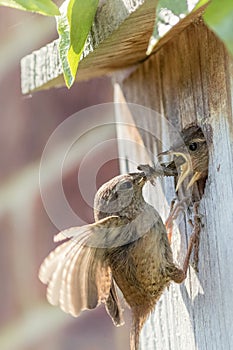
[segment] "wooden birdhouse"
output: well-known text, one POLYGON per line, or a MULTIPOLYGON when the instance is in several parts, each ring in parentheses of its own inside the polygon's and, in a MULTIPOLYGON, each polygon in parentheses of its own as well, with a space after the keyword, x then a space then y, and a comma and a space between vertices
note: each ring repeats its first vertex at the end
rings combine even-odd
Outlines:
MULTIPOLYGON (((200 202, 199 211, 202 226, 200 236, 198 272, 191 265, 186 281, 181 285, 172 284, 159 301, 143 329, 140 341, 141 349, 199 349, 203 350, 216 349, 233 349, 232 297, 233 275, 232 261, 233 245, 232 235, 233 229, 233 124, 232 110, 233 92, 233 62, 224 45, 205 24, 202 19, 203 7, 182 19, 158 42, 150 56, 146 56, 147 45, 153 29, 156 2, 151 0, 139 1, 105 1, 99 8, 90 34, 92 39, 86 46, 84 57, 80 63, 76 81, 86 80, 105 75, 111 75, 114 89, 115 114, 121 172, 135 171, 138 164, 155 163, 157 153, 169 148, 177 133, 189 125, 199 125, 202 129, 207 141, 209 152, 209 163, 208 176, 200 202)), ((56 40, 22 59, 22 90, 24 94, 43 89, 58 87, 64 85, 60 60, 58 54, 58 41, 56 40)), ((155 186, 148 185, 144 194, 145 198, 154 205, 164 220, 168 216, 170 202, 176 194, 173 177, 168 179, 158 179, 155 186)), ((193 213, 185 211, 179 218, 173 234, 172 247, 177 264, 182 265, 192 228, 186 223, 193 213)))

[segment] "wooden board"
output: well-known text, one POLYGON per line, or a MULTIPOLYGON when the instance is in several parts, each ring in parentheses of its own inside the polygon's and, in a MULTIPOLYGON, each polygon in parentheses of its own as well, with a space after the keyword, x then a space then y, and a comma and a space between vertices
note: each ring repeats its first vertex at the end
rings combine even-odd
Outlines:
MULTIPOLYGON (((141 62, 147 58, 146 53, 148 42, 153 30, 155 15, 155 11, 157 2, 154 0, 106 0, 99 8, 96 15, 95 20, 85 46, 84 53, 80 61, 77 77, 77 81, 86 80, 111 73, 117 70, 127 69, 141 62)), ((58 50, 58 39, 33 52, 22 59, 21 64, 21 87, 24 94, 40 89, 44 89, 52 87, 57 87, 65 85, 62 73, 62 68, 58 50)), ((166 42, 182 30, 191 22, 197 18, 204 11, 201 7, 199 10, 183 19, 159 41, 155 49, 156 51, 166 42)))
MULTIPOLYGON (((203 129, 208 141, 210 158, 209 173, 204 195, 200 205, 203 227, 201 231, 199 266, 199 274, 190 267, 187 280, 181 286, 173 283, 158 303, 155 310, 144 327, 141 338, 141 349, 146 350, 158 349, 169 350, 216 350, 233 348, 232 296, 233 280, 233 266, 232 262, 233 248, 232 232, 233 228, 233 121, 232 114, 233 62, 223 45, 201 21, 189 26, 178 36, 166 44, 155 54, 127 78, 116 86, 115 99, 118 102, 126 101, 148 107, 156 111, 142 115, 134 112, 134 108, 130 108, 132 112, 131 119, 137 128, 145 147, 145 164, 150 154, 151 160, 162 149, 167 148, 169 141, 166 130, 167 124, 165 117, 178 131, 192 122, 198 123, 203 129), (152 136, 157 134, 162 143, 152 136), (151 132, 141 133, 142 128, 151 132)), ((164 221, 168 213, 169 202, 175 196, 173 180, 169 179, 157 181, 157 187, 147 186, 145 193, 145 198, 156 206, 164 221)), ((181 220, 174 234, 172 247, 177 262, 182 265, 191 231, 187 224, 187 214, 185 220, 181 220)), ((119 145, 122 171, 130 170, 135 171, 135 162, 143 162, 143 154, 136 148, 119 145)), ((122 136, 122 123, 128 120, 123 113, 117 113, 118 134, 122 136)), ((128 131, 127 138, 138 145, 138 134, 128 131)))

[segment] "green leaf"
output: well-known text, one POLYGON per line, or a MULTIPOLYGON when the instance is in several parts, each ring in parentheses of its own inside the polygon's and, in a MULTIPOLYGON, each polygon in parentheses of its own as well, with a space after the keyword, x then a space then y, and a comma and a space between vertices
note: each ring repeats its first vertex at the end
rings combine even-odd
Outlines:
POLYGON ((60 37, 59 50, 65 82, 67 87, 70 88, 74 82, 79 63, 85 44, 87 37, 92 25, 98 5, 99 0, 66 0, 60 8, 61 16, 57 17, 57 29, 60 37))
POLYGON ((59 15, 60 13, 58 7, 50 0, 0 0, 0 5, 5 6, 12 7, 18 9, 32 12, 36 12, 45 15, 52 16, 59 15))
POLYGON ((210 4, 207 8, 204 14, 204 19, 206 23, 216 34, 225 44, 230 53, 233 54, 233 0, 212 0, 210 4))
POLYGON ((69 64, 67 59, 67 55, 69 50, 70 44, 70 28, 67 17, 67 10, 69 2, 69 0, 67 0, 61 5, 60 10, 61 15, 57 17, 56 16, 57 25, 57 29, 59 36, 59 55, 61 60, 64 78, 66 84, 68 88, 72 85, 73 79, 69 64))
POLYGON ((195 7, 194 10, 196 10, 202 6, 206 5, 209 1, 210 3, 210 0, 200 0, 195 7))
POLYGON ((156 9, 156 13, 155 24, 154 28, 153 33, 150 39, 147 51, 147 56, 151 53, 154 47, 161 38, 174 26, 183 18, 187 16, 193 9, 196 4, 197 4, 198 0, 192 2, 192 5, 188 5, 187 0, 159 0, 156 9))
POLYGON ((76 75, 76 74, 80 58, 84 48, 86 40, 91 28, 98 5, 99 0, 70 0, 68 7, 67 17, 70 27, 70 46, 67 57, 69 65, 73 79, 72 84, 74 80, 76 75))
POLYGON ((98 0, 66 0, 60 8, 61 16, 57 17, 57 27, 60 38, 59 51, 60 56, 62 63, 64 77, 67 87, 70 88, 74 82, 78 66, 85 44, 87 37, 93 23, 95 14, 98 6, 98 0))

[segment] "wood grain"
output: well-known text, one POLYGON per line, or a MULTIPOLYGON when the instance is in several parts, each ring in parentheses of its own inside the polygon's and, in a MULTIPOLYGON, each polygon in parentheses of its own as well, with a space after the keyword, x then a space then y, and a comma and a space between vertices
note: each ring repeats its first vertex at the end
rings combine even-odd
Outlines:
MULTIPOLYGON (((77 77, 77 81, 86 80, 111 73, 118 70, 126 69, 135 65, 141 62, 147 58, 146 53, 149 40, 153 30, 157 1, 153 0, 106 0, 99 7, 80 62, 77 77)), ((61 86, 65 85, 62 73, 62 68, 58 50, 58 39, 33 52, 22 59, 21 64, 21 89, 24 94, 31 92, 35 90, 61 86)), ((163 37, 156 46, 154 51, 158 50, 168 41, 180 32, 190 23, 198 18, 203 11, 203 7, 184 18, 163 37)))
MULTIPOLYGON (((225 47, 201 21, 188 26, 185 30, 163 46, 158 52, 142 64, 127 78, 121 82, 121 91, 126 101, 151 108, 157 112, 142 116, 131 107, 133 123, 137 126, 148 154, 152 161, 156 161, 156 153, 162 149, 166 149, 170 141, 176 137, 174 129, 179 131, 185 126, 194 122, 202 127, 208 142, 210 159, 208 180, 200 206, 200 212, 203 216, 200 245, 199 274, 190 267, 188 277, 182 286, 172 284, 164 294, 143 330, 141 338, 141 349, 149 350, 156 349, 170 350, 195 349, 206 350, 233 349, 232 298, 233 276, 232 258, 233 250, 232 230, 233 226, 233 122, 232 113, 233 61, 226 51, 225 47), (140 132, 142 127, 151 131, 146 133, 140 132), (169 129, 167 121, 174 127, 169 129), (158 140, 153 135, 159 135, 158 140)), ((168 210, 168 204, 174 196, 174 185, 171 179, 157 180, 157 186, 148 188, 145 192, 146 199, 155 206, 165 220, 168 210)), ((182 264, 191 230, 187 224, 187 215, 178 222, 177 230, 174 234, 172 247, 178 263, 182 264)), ((131 149, 126 146, 119 149, 121 158, 127 157, 128 169, 135 171, 135 165, 130 162, 131 149)), ((118 114, 117 121, 124 122, 124 114, 118 114)), ((142 155, 138 154, 138 162, 142 161, 142 155)), ((116 99, 119 94, 119 84, 116 91, 116 99)), ((121 167, 125 171, 124 160, 121 167)), ((134 162, 137 157, 133 154, 134 162)))

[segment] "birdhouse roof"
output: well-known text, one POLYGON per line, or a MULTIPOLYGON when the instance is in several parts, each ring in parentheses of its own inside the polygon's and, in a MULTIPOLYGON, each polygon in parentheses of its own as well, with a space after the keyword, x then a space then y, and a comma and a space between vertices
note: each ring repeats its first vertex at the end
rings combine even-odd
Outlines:
MULTIPOLYGON (((108 0, 104 2, 101 2, 99 7, 80 62, 76 80, 80 81, 110 74, 117 71, 127 69, 143 61, 148 57, 146 54, 148 43, 153 30, 155 18, 156 4, 155 0, 140 0, 130 1, 122 0, 114 1, 108 0)), ((59 42, 58 39, 33 52, 22 59, 21 64, 21 80, 22 92, 25 94, 37 90, 54 87, 65 86, 62 69, 61 61, 59 57, 58 46, 59 42)), ((203 6, 181 20, 174 26, 161 38, 153 49, 153 53, 157 51, 169 40, 176 35, 201 15, 203 11, 203 6)))

